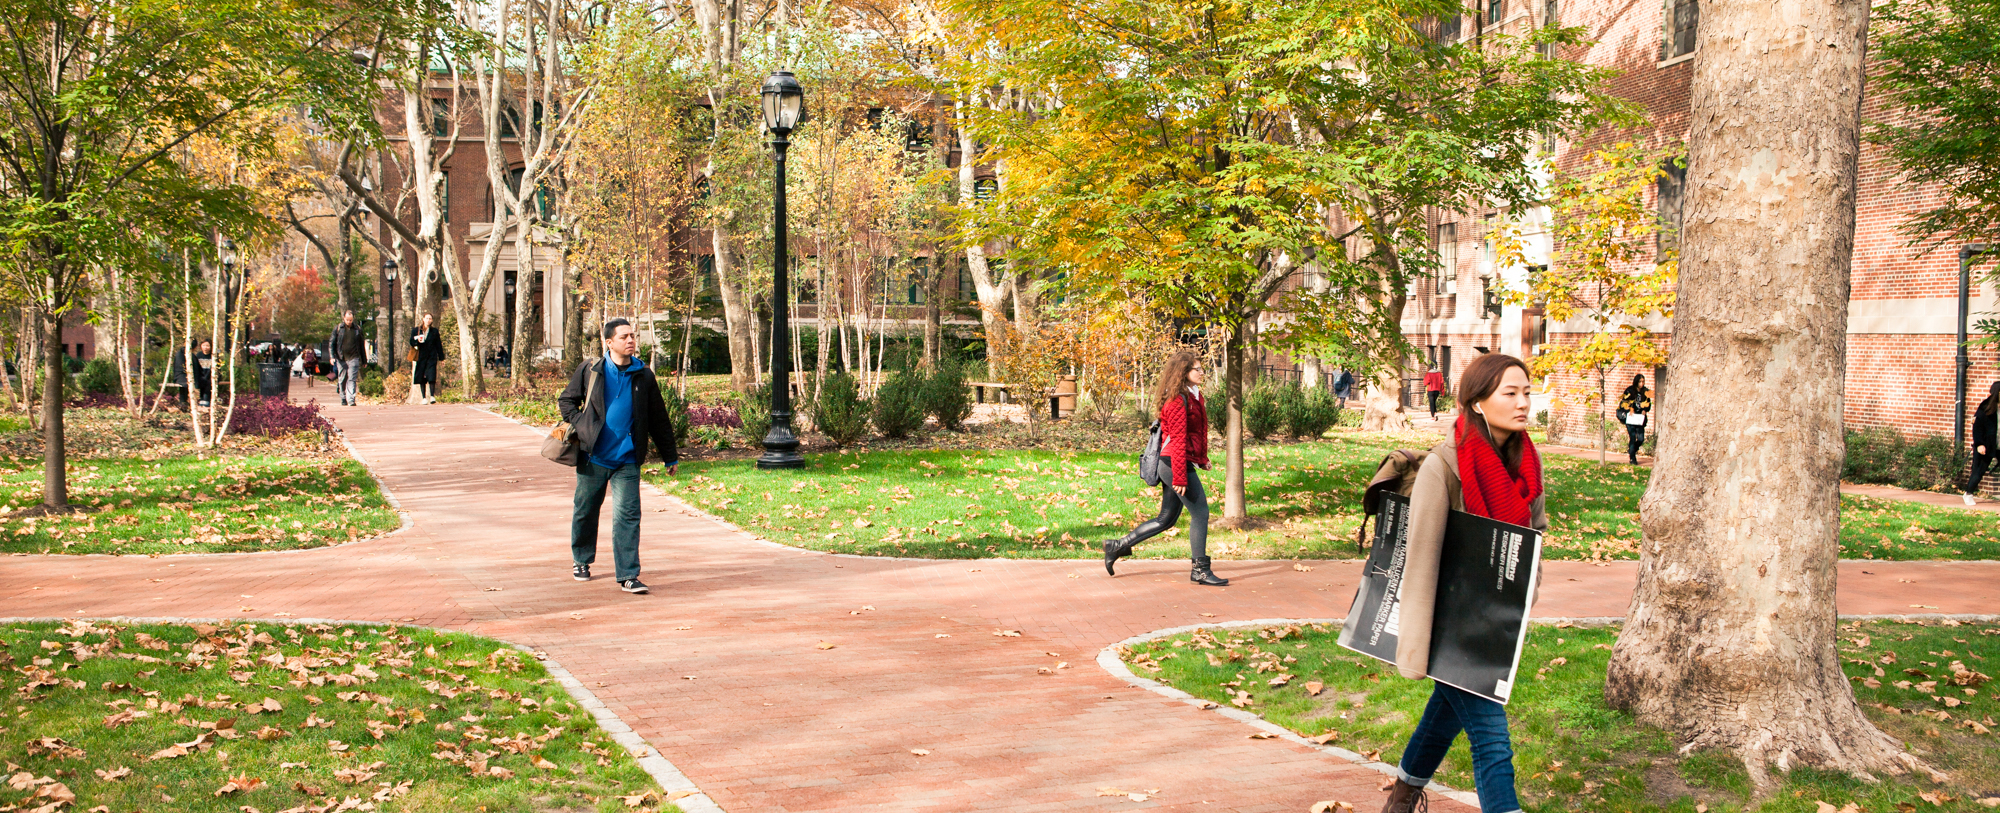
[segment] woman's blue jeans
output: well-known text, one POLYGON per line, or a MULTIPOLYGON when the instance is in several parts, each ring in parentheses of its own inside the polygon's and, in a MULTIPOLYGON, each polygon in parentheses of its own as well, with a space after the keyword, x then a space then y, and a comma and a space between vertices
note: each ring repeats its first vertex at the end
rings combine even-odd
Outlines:
POLYGON ((1515 813, 1521 809, 1515 790, 1515 776, 1505 707, 1496 702, 1433 680, 1433 691, 1421 720, 1413 733, 1400 761, 1398 776, 1405 783, 1419 787, 1426 786, 1461 731, 1465 733, 1470 745, 1475 785, 1481 809, 1487 813, 1515 813))

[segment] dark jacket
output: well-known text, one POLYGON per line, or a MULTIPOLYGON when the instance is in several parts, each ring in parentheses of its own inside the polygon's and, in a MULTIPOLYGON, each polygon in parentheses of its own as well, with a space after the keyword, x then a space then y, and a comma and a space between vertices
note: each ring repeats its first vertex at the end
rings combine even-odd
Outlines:
MULTIPOLYGON (((633 403, 631 432, 634 458, 642 465, 647 459, 646 446, 649 437, 661 461, 671 466, 678 461, 678 446, 656 377, 650 368, 641 368, 630 373, 633 403)), ((608 362, 608 358, 600 357, 580 365, 573 373, 567 386, 558 398, 558 404, 563 420, 570 423, 585 455, 594 447, 605 420, 606 400, 603 390, 604 378, 600 365, 608 362), (597 396, 590 398, 590 410, 584 411, 582 406, 594 378, 597 396)))
POLYGON ((1618 406, 1618 417, 1622 421, 1627 413, 1649 414, 1653 407, 1653 403, 1648 390, 1629 387, 1623 391, 1618 406))
POLYGON ((329 336, 330 360, 365 359, 366 353, 365 336, 358 322, 353 325, 337 324, 329 336), (349 350, 353 351, 352 355, 347 354, 349 350))
POLYGON ((1990 397, 1982 402, 1975 414, 1972 424, 1972 441, 1975 448, 1985 446, 1988 454, 1996 453, 1996 446, 2000 446, 2000 409, 1988 410, 1988 403, 1994 399, 1990 397))

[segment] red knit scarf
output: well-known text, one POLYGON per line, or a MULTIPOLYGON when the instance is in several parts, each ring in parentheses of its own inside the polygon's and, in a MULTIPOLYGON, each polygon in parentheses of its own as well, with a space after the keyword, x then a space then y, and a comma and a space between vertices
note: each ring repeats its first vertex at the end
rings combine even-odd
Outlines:
POLYGON ((1531 520, 1531 505, 1542 493, 1542 481, 1538 455, 1530 438, 1522 435, 1522 455, 1518 476, 1510 474, 1484 432, 1476 430, 1465 416, 1460 416, 1456 423, 1455 432, 1462 498, 1469 513, 1518 525, 1528 525, 1531 520))

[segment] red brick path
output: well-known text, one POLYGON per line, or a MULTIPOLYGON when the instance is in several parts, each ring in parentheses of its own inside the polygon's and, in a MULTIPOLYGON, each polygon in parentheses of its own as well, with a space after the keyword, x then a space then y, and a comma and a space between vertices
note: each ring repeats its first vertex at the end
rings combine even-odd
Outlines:
MULTIPOLYGON (((652 596, 625 596, 611 582, 607 539, 596 582, 570 580, 566 550, 571 474, 537 457, 535 434, 505 419, 465 407, 338 408, 333 417, 416 522, 408 532, 337 548, 288 553, 163 557, 10 557, 0 561, 0 616, 314 617, 404 622, 470 631, 546 650, 727 811, 1168 809, 1298 812, 1325 798, 1377 806, 1379 774, 1284 740, 1251 740, 1243 724, 1128 685, 1094 665, 1102 647, 1149 630, 1214 621, 1341 616, 1352 594, 1357 565, 1327 561, 1300 573, 1288 562, 1227 562, 1219 569, 1236 582, 1225 590, 1193 587, 1181 562, 1136 560, 1108 579, 1097 561, 909 561, 835 556, 767 544, 682 509, 656 491, 646 490, 643 558, 652 596), (1096 795, 1101 787, 1160 792, 1148 803, 1096 795)), ((1841 610, 1848 613, 2000 613, 2000 564, 1844 563, 1841 610)), ((1546 568, 1541 616, 1622 616, 1636 567, 1558 562, 1546 568)), ((1468 809, 1439 799, 1440 812, 1468 809)))

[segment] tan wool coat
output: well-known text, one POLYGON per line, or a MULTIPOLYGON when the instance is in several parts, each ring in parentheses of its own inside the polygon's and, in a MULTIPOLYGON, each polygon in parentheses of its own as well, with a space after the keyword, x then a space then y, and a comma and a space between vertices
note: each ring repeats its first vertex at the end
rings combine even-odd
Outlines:
MULTIPOLYGON (((1461 491, 1455 436, 1434 447, 1420 468, 1411 496, 1406 560, 1399 598, 1399 622, 1397 660, 1398 672, 1406 678, 1421 679, 1427 676, 1432 623, 1443 537, 1450 510, 1466 511, 1461 491)), ((1546 532, 1545 493, 1532 501, 1530 528, 1546 532)))

